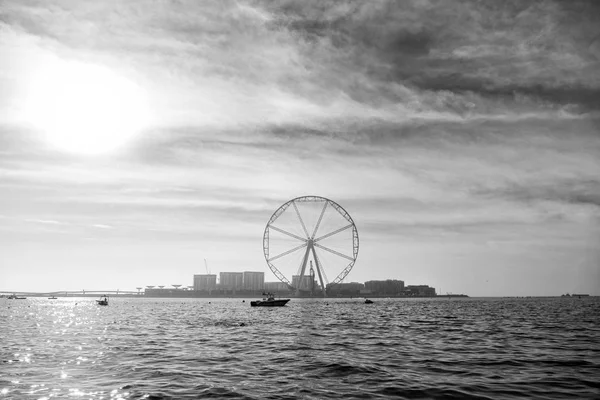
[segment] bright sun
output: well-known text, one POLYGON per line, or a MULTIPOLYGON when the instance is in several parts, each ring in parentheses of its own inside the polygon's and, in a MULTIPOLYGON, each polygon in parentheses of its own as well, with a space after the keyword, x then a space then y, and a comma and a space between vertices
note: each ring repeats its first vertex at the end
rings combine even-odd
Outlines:
POLYGON ((123 145, 144 127, 148 118, 145 99, 140 88, 129 80, 101 66, 78 62, 56 61, 41 67, 32 79, 28 97, 25 103, 25 113, 27 120, 43 132, 51 145, 66 151, 83 154, 96 154, 109 152, 123 145))

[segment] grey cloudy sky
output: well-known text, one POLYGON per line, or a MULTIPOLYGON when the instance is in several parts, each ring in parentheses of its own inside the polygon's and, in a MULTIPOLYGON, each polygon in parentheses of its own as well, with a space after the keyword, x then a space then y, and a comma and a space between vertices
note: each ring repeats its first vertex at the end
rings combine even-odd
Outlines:
POLYGON ((346 280, 401 279, 408 284, 428 284, 446 292, 480 295, 555 295, 568 292, 600 293, 600 23, 600 3, 592 1, 284 1, 4 1, 0 16, 0 290, 127 289, 148 285, 192 284, 192 274, 204 272, 203 258, 209 259, 212 271, 264 270, 268 280, 275 280, 265 264, 261 245, 264 227, 274 210, 289 199, 304 195, 322 195, 342 205, 356 222, 361 240, 359 259, 346 280), (141 88, 149 111, 140 131, 113 151, 92 155, 60 148, 26 112, 35 75, 49 63, 83 63, 104 68, 141 88))

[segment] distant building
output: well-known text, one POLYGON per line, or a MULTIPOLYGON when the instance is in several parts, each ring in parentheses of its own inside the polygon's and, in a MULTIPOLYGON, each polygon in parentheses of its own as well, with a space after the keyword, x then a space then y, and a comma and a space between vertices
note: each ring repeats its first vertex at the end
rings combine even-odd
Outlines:
POLYGON ((194 282, 193 289, 197 291, 206 290, 210 291, 211 290, 215 290, 217 286, 216 281, 217 276, 214 274, 202 274, 196 275, 195 273, 193 284, 194 282))
POLYGON ((220 280, 220 285, 219 285, 221 289, 230 290, 241 290, 243 287, 243 272, 220 272, 219 276, 220 280))
POLYGON ((243 289, 248 290, 264 290, 264 272, 245 271, 243 274, 243 289))
POLYGON ((290 290, 287 284, 283 282, 265 282, 264 285, 264 290, 268 292, 275 293, 280 293, 287 292, 290 290))
POLYGON ((404 281, 400 280, 391 280, 375 280, 364 282, 365 289, 369 291, 374 294, 381 295, 393 296, 400 295, 404 292, 405 287, 404 285, 404 281))
POLYGON ((356 282, 347 283, 327 284, 327 294, 331 296, 341 295, 352 296, 356 296, 363 292, 365 288, 364 284, 356 282))
POLYGON ((405 292, 407 295, 425 297, 431 297, 436 296, 436 292, 434 287, 430 287, 427 285, 409 285, 405 287, 405 292))

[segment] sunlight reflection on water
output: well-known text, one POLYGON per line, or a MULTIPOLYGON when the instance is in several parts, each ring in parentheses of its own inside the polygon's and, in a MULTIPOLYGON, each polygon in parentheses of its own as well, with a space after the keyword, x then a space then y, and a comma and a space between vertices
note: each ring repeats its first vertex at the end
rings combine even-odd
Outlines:
POLYGON ((600 307, 599 298, 578 299, 377 299, 374 305, 364 305, 361 299, 293 299, 286 307, 274 309, 255 309, 237 299, 153 299, 115 298, 109 307, 99 307, 90 298, 67 298, 52 300, 31 298, 19 301, 0 299, 0 320, 7 321, 0 328, 0 399, 46 399, 67 397, 93 399, 233 397, 238 398, 351 398, 360 396, 374 398, 454 397, 463 398, 490 397, 599 398, 600 394, 596 378, 600 373, 600 330, 597 323, 600 307))

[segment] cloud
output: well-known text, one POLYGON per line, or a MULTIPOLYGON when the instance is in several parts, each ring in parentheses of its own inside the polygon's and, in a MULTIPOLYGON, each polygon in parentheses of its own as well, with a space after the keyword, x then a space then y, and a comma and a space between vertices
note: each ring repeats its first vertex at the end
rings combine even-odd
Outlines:
POLYGON ((103 229, 113 229, 114 227, 109 225, 101 224, 94 224, 91 226, 96 228, 103 229))
MULTIPOLYGON (((368 78, 367 82, 397 83, 418 89, 478 94, 484 97, 505 97, 517 93, 534 96, 561 104, 576 103, 588 108, 598 109, 596 100, 600 83, 596 58, 591 58, 584 44, 593 42, 600 32, 589 17, 582 20, 574 16, 592 15, 596 7, 592 2, 580 2, 571 7, 557 2, 544 2, 494 5, 474 2, 451 3, 415 1, 411 2, 343 3, 323 3, 319 5, 307 1, 300 5, 287 3, 281 7, 270 6, 279 25, 288 29, 302 39, 315 44, 309 48, 310 53, 323 66, 319 57, 321 48, 326 48, 334 54, 335 66, 349 73, 331 81, 343 86, 343 82, 353 82, 357 73, 368 78)), ((386 94, 390 101, 401 100, 388 91, 380 90, 378 94, 386 94)), ((361 89, 365 86, 347 86, 344 90, 361 89)), ((377 95, 370 93, 364 98, 377 99, 377 95)))
POLYGON ((32 219, 25 219, 26 222, 30 222, 42 224, 59 225, 67 225, 66 223, 54 220, 33 219, 32 219))
POLYGON ((495 115, 499 104, 518 96, 529 97, 531 111, 538 111, 538 101, 561 105, 575 104, 583 109, 596 108, 599 81, 591 60, 574 63, 574 58, 585 58, 580 47, 567 46, 576 43, 563 27, 578 28, 573 21, 559 22, 560 7, 550 2, 501 7, 466 2, 457 4, 410 2, 291 4, 210 2, 201 4, 183 2, 167 7, 143 8, 136 4, 99 7, 72 4, 44 8, 41 3, 9 6, 10 17, 5 24, 18 37, 38 36, 43 41, 28 45, 43 51, 59 46, 64 54, 110 64, 116 68, 117 56, 123 72, 130 68, 138 79, 161 96, 153 96, 154 107, 160 111, 157 124, 190 124, 214 128, 272 124, 293 124, 322 129, 327 121, 362 120, 376 118, 401 124, 416 118, 424 120, 452 120, 470 114, 495 115))
POLYGON ((3 211, 3 240, 66 240, 43 233, 56 224, 71 241, 85 236, 99 243, 166 243, 170 246, 204 242, 225 247, 238 240, 246 244, 260 239, 266 220, 285 200, 312 193, 330 198, 345 207, 357 222, 367 265, 386 265, 381 258, 397 256, 398 243, 410 245, 405 254, 433 254, 451 259, 460 250, 465 266, 480 264, 485 250, 494 247, 494 255, 539 254, 543 246, 578 252, 585 238, 597 239, 600 164, 598 39, 596 3, 547 1, 507 3, 422 1, 289 1, 283 2, 183 1, 159 4, 10 1, 5 3, 0 23, 0 81, 4 89, 0 95, 0 206, 3 211), (153 111, 152 126, 121 151, 94 159, 55 152, 42 135, 17 118, 29 76, 47 60, 58 57, 105 66, 143 86, 153 111))

